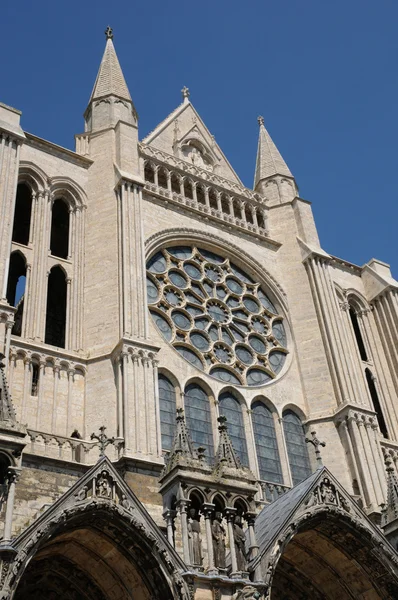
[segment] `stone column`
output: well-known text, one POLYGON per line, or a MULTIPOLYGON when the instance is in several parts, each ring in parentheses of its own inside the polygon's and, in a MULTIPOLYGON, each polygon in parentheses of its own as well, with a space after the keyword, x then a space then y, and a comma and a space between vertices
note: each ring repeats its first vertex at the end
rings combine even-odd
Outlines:
POLYGON ((166 522, 167 530, 167 538, 170 545, 174 547, 174 527, 173 522, 174 524, 175 511, 174 511, 170 509, 166 509, 163 513, 163 517, 166 522))
POLYGON ((187 508, 189 504, 189 500, 184 499, 179 500, 177 505, 179 510, 181 523, 181 528, 183 547, 183 557, 186 564, 190 566, 191 560, 189 548, 188 533, 187 508))
POLYGON ((204 513, 207 545, 208 560, 207 573, 209 575, 214 575, 218 573, 218 569, 215 568, 214 561, 214 554, 212 534, 212 516, 214 511, 215 505, 208 503, 204 503, 202 507, 203 515, 204 513))
MULTIPOLYGON (((246 518, 248 526, 249 538, 249 560, 251 561, 255 559, 258 555, 259 547, 256 540, 255 531, 254 527, 255 523, 256 514, 251 512, 246 513, 246 518)), ((262 581, 261 565, 259 564, 255 567, 254 576, 254 581, 262 581)))
POLYGON ((13 516, 15 497, 15 488, 18 478, 20 474, 20 469, 13 467, 9 467, 8 474, 8 489, 6 511, 5 517, 4 532, 2 543, 11 539, 12 527, 13 516))
POLYGON ((8 375, 9 367, 10 344, 11 342, 11 334, 14 323, 13 321, 7 320, 6 325, 5 346, 4 354, 5 354, 6 375, 8 375))
POLYGON ((237 570, 237 561, 236 557, 234 536, 233 525, 233 520, 236 513, 236 509, 232 507, 226 507, 224 513, 227 521, 228 533, 229 544, 230 548, 231 566, 231 577, 236 576, 237 570))

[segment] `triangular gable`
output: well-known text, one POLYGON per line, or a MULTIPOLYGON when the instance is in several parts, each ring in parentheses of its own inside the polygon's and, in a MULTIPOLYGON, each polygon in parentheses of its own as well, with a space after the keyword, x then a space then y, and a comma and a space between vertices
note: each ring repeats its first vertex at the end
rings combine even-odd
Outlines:
POLYGON ((198 156, 197 166, 208 169, 229 180, 243 185, 222 151, 191 102, 186 101, 179 106, 148 135, 141 141, 147 145, 152 146, 166 153, 176 156, 188 162, 191 160, 184 149, 190 144, 203 150, 202 156, 198 156))
POLYGON ((42 539, 54 524, 67 521, 69 515, 88 509, 90 505, 97 507, 108 504, 111 509, 123 517, 147 538, 151 543, 155 545, 163 556, 167 556, 172 571, 185 572, 186 565, 174 549, 167 541, 160 529, 131 489, 125 482, 107 457, 103 456, 98 462, 53 504, 12 541, 12 547, 18 552, 26 553, 32 550, 38 540, 42 539))
POLYGON ((253 569, 266 555, 274 554, 277 545, 280 552, 280 540, 289 538, 293 533, 299 522, 306 520, 323 511, 335 512, 351 521, 353 525, 362 530, 366 529, 371 536, 377 536, 384 545, 389 545, 386 539, 353 499, 326 467, 323 467, 263 509, 256 519, 255 527, 257 542, 259 546, 259 553, 252 565, 253 569))

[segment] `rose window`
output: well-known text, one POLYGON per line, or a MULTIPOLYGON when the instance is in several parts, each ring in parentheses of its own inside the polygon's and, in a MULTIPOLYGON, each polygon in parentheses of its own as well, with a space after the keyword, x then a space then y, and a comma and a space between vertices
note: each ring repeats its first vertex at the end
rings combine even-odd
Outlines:
POLYGON ((229 260, 210 251, 194 247, 181 246, 162 249, 147 262, 147 294, 150 311, 157 327, 165 339, 190 363, 221 381, 239 385, 257 386, 262 385, 275 378, 282 369, 287 355, 285 329, 282 317, 264 290, 261 284, 229 260))

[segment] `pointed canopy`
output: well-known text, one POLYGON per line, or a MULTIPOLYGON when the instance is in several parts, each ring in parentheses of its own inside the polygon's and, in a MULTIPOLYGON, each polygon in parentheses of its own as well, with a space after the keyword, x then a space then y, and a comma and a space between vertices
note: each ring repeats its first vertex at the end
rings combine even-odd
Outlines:
POLYGON ((13 406, 6 379, 5 373, 4 354, 0 354, 0 421, 7 421, 16 422, 15 410, 13 406))
POLYGON ((90 103, 94 100, 106 96, 113 95, 131 102, 132 100, 118 59, 116 53, 113 42, 113 36, 109 27, 106 32, 107 39, 104 53, 90 99, 90 103))
POLYGON ((293 176, 265 127, 263 117, 259 117, 258 120, 260 126, 258 146, 256 165, 254 184, 254 190, 260 181, 276 175, 279 175, 293 178, 293 176))
POLYGON ((384 527, 398 518, 398 480, 391 456, 387 454, 385 457, 385 461, 387 476, 387 500, 385 508, 382 514, 382 519, 381 526, 384 527))

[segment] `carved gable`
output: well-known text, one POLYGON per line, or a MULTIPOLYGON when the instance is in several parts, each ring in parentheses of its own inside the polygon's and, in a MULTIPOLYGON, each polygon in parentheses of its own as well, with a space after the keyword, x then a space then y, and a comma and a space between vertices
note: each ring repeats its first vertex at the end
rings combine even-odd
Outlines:
POLYGON ((168 154, 183 160, 199 169, 214 173, 231 181, 241 184, 240 180, 234 171, 215 140, 190 102, 185 102, 174 111, 143 140, 144 144, 154 147, 168 154))

